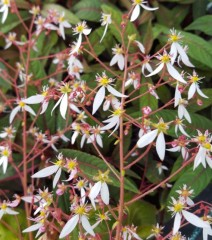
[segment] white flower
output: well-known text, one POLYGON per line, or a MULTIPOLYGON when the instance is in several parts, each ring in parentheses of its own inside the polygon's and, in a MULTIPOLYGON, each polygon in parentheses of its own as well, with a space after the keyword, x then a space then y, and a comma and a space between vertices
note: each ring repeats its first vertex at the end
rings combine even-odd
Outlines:
POLYGON ((103 121, 105 123, 106 123, 108 124, 103 127, 101 127, 101 130, 104 130, 102 131, 112 129, 114 127, 115 127, 112 132, 109 136, 113 134, 119 127, 120 123, 120 118, 124 113, 124 111, 121 107, 113 111, 113 115, 112 113, 111 118, 108 119, 103 121))
POLYGON ((1 154, 0 159, 0 166, 3 165, 3 173, 5 174, 7 169, 8 163, 9 158, 11 154, 11 150, 10 150, 9 146, 0 146, 0 156, 1 154))
POLYGON ((180 42, 183 37, 180 32, 177 34, 176 30, 172 29, 170 30, 171 34, 169 36, 169 41, 171 44, 170 54, 172 57, 172 63, 173 65, 177 56, 178 52, 180 56, 180 60, 187 66, 190 67, 194 67, 194 65, 190 62, 185 50, 184 49, 181 45, 180 42))
POLYGON ((17 105, 11 112, 9 119, 9 123, 13 123, 12 122, 18 112, 22 110, 22 111, 26 111, 30 113, 35 116, 36 116, 36 114, 33 109, 29 106, 26 104, 37 104, 43 101, 43 96, 31 96, 31 97, 24 99, 23 97, 21 100, 17 100, 18 107, 17 105))
POLYGON ((104 98, 106 98, 106 99, 103 105, 103 111, 105 111, 109 110, 110 106, 114 109, 112 110, 114 110, 120 107, 121 103, 116 97, 111 94, 110 94, 104 98))
POLYGON ((101 21, 101 25, 104 26, 105 26, 105 28, 102 36, 100 42, 101 43, 107 31, 108 27, 108 25, 112 23, 111 16, 111 14, 108 14, 102 13, 100 21, 101 21))
POLYGON ((177 201, 176 199, 172 197, 172 206, 167 208, 172 212, 172 216, 175 216, 173 230, 173 234, 176 234, 180 228, 182 216, 190 223, 195 226, 201 228, 210 227, 210 225, 202 220, 202 219, 184 209, 186 209, 186 206, 184 198, 179 198, 177 201))
POLYGON ((62 230, 59 236, 60 239, 65 237, 71 233, 80 221, 80 224, 81 222, 83 228, 84 228, 86 232, 93 236, 95 236, 93 229, 88 220, 87 213, 88 215, 89 208, 83 203, 79 204, 81 205, 76 205, 72 207, 75 214, 65 225, 62 230))
POLYGON ((67 170, 69 174, 69 178, 66 180, 64 181, 71 181, 76 175, 78 171, 77 167, 78 165, 76 157, 75 159, 66 159, 66 162, 65 167, 67 170))
POLYGON ((51 112, 51 114, 60 103, 60 110, 61 116, 65 119, 67 118, 65 117, 67 110, 68 106, 68 102, 69 94, 71 91, 70 85, 71 84, 67 83, 62 82, 62 87, 61 85, 59 90, 62 94, 61 96, 55 105, 51 112))
POLYGON ((165 166, 161 164, 163 163, 159 162, 156 164, 156 167, 158 170, 159 175, 161 175, 164 170, 168 171, 167 170, 169 169, 165 166))
POLYGON ((200 89, 198 84, 199 80, 203 79, 205 77, 198 77, 197 72, 196 74, 195 70, 193 70, 193 75, 189 75, 188 78, 191 83, 191 84, 188 91, 188 100, 192 98, 194 95, 196 91, 197 91, 197 92, 200 96, 204 98, 208 98, 200 89))
POLYGON ((80 73, 82 73, 84 68, 81 62, 72 54, 71 54, 69 59, 68 60, 68 72, 70 76, 75 77, 78 79, 80 79, 80 73))
POLYGON ((111 78, 109 78, 103 71, 102 76, 98 75, 97 74, 96 79, 99 84, 100 88, 96 94, 94 100, 93 104, 93 108, 92 115, 96 113, 96 111, 97 111, 104 100, 105 96, 105 91, 106 89, 113 95, 117 97, 127 97, 127 96, 122 94, 119 92, 114 88, 110 85, 114 80, 111 78))
POLYGON ((81 45, 82 41, 82 37, 83 33, 85 35, 89 35, 91 31, 92 30, 88 28, 86 22, 84 21, 79 23, 75 26, 75 27, 74 29, 73 27, 74 35, 77 34, 79 35, 76 46, 75 47, 72 51, 71 54, 75 53, 76 51, 77 53, 81 45))
POLYGON ((110 66, 112 66, 117 63, 120 70, 123 70, 124 68, 125 60, 124 62, 124 57, 123 53, 124 53, 122 48, 117 44, 116 44, 114 48, 112 48, 113 53, 114 55, 110 62, 110 66))
POLYGON ((151 143, 157 138, 156 143, 156 150, 160 159, 164 161, 166 146, 164 135, 165 132, 166 134, 166 130, 169 128, 167 123, 164 123, 164 122, 161 118, 159 122, 160 123, 152 125, 157 129, 151 131, 144 135, 143 134, 139 140, 138 139, 137 146, 140 148, 142 148, 150 144, 151 143))
POLYGON ((127 88, 128 86, 133 85, 134 89, 138 89, 140 86, 140 75, 139 75, 134 72, 130 72, 132 73, 128 73, 128 78, 126 82, 125 83, 125 87, 127 88))
POLYGON ((186 120, 190 123, 191 123, 191 119, 189 114, 186 108, 187 104, 188 106, 188 101, 187 101, 184 99, 179 99, 178 104, 178 115, 179 119, 182 119, 184 116, 186 120))
POLYGON ((178 133, 178 128, 182 134, 188 137, 190 136, 185 132, 185 131, 183 127, 184 127, 183 120, 178 118, 174 121, 175 127, 175 132, 176 136, 178 136, 177 131, 178 133))
POLYGON ((56 173, 54 177, 53 184, 53 188, 55 188, 58 182, 62 172, 62 168, 64 165, 63 161, 63 157, 62 153, 60 153, 57 158, 59 159, 55 162, 53 166, 50 166, 43 169, 39 171, 31 176, 33 178, 42 178, 50 176, 55 173, 56 173))
POLYGON ((2 203, 0 203, 0 220, 1 220, 4 214, 15 215, 19 214, 19 213, 13 210, 9 207, 10 204, 5 201, 2 203))
POLYGON ((151 84, 148 84, 149 93, 157 99, 159 99, 159 97, 154 89, 156 88, 151 84))
POLYGON ((96 197, 100 194, 101 198, 104 203, 104 204, 108 205, 109 203, 109 190, 107 184, 110 180, 108 174, 109 176, 109 170, 108 170, 105 172, 104 173, 99 170, 98 169, 99 175, 95 177, 94 176, 94 180, 97 180, 98 182, 94 184, 94 185, 91 189, 89 195, 89 197, 94 208, 95 209, 96 209, 95 202, 96 197))
POLYGON ((7 127, 6 127, 3 129, 5 130, 0 133, 0 138, 7 138, 12 139, 14 137, 14 133, 16 132, 15 128, 14 128, 11 126, 7 127))
POLYGON ((153 226, 152 230, 151 228, 151 235, 150 235, 146 238, 148 239, 152 237, 158 238, 161 237, 162 231, 164 227, 160 226, 157 222, 156 226, 153 226))
POLYGON ((189 188, 186 184, 183 184, 183 188, 181 189, 176 191, 179 195, 180 193, 180 197, 184 198, 187 205, 192 206, 194 205, 194 203, 192 199, 189 197, 193 195, 194 190, 189 188))
POLYGON ((140 7, 144 8, 144 9, 149 11, 153 11, 158 9, 158 7, 154 8, 151 8, 145 5, 147 2, 148 1, 138 0, 132 0, 133 4, 133 6, 135 6, 132 12, 130 20, 131 22, 136 20, 138 17, 140 13, 140 7))
POLYGON ((130 226, 123 227, 122 232, 123 232, 122 235, 122 239, 125 240, 132 240, 130 239, 142 240, 138 235, 136 232, 136 226, 135 228, 132 224, 131 228, 130 226))
POLYGON ((66 21, 64 17, 65 17, 65 13, 64 12, 59 16, 58 20, 59 24, 59 31, 63 39, 65 40, 65 35, 64 28, 70 28, 71 26, 71 24, 70 24, 66 21))
POLYGON ((4 23, 8 15, 10 4, 10 0, 1 0, 0 5, 0 12, 2 12, 3 13, 2 18, 2 23, 4 23))
POLYGON ((146 76, 149 77, 155 75, 161 71, 164 67, 165 65, 166 67, 168 72, 171 76, 172 77, 178 81, 182 83, 186 84, 186 82, 183 78, 178 72, 172 65, 171 61, 171 57, 164 49, 163 55, 160 55, 157 57, 160 61, 159 65, 153 72, 146 76))
POLYGON ((189 152, 187 148, 186 147, 187 143, 186 142, 185 136, 181 136, 176 140, 174 140, 174 142, 172 144, 173 147, 169 149, 165 149, 168 151, 173 152, 181 152, 183 159, 186 160, 189 156, 189 152))
POLYGON ((101 131, 101 127, 99 126, 95 127, 92 127, 91 132, 92 132, 94 133, 90 135, 87 141, 87 143, 89 143, 96 142, 102 149, 103 147, 103 143, 101 134, 105 133, 103 132, 105 131, 101 131))
POLYGON ((5 40, 6 41, 6 45, 5 45, 4 49, 8 49, 12 44, 19 45, 24 45, 25 43, 18 41, 16 41, 16 36, 17 34, 13 32, 10 32, 7 36, 5 40))
POLYGON ((81 199, 82 202, 85 202, 86 196, 86 191, 85 193, 87 185, 87 181, 84 179, 79 179, 76 184, 74 188, 78 189, 80 191, 81 199))
MULTIPOLYGON (((207 227, 203 228, 203 240, 208 240, 208 236, 212 236, 212 230, 210 226, 210 225, 207 227)), ((204 221, 209 224, 211 224, 212 220, 211 216, 203 216, 202 220, 203 218, 203 222, 204 221)))
POLYGON ((39 14, 40 14, 40 7, 38 6, 32 6, 31 10, 29 10, 29 14, 30 13, 35 16, 39 14))
POLYGON ((151 58, 147 55, 148 56, 144 56, 146 57, 144 58, 141 70, 143 75, 146 76, 145 72, 145 68, 149 73, 153 72, 153 70, 150 64, 149 65, 150 59, 151 58))

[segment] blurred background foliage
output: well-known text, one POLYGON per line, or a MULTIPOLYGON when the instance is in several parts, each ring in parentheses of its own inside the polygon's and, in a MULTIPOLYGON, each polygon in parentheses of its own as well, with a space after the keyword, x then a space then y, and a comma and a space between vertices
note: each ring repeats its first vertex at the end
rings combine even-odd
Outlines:
MULTIPOLYGON (((136 39, 141 41, 145 45, 146 53, 151 55, 164 46, 168 38, 169 30, 173 28, 181 32, 184 37, 183 44, 189 47, 188 54, 199 76, 205 77, 201 82, 201 89, 210 98, 202 99, 202 106, 198 105, 196 99, 191 101, 188 108, 191 113, 192 125, 188 127, 188 134, 195 135, 197 128, 203 131, 207 129, 212 130, 212 83, 211 79, 212 65, 212 1, 202 0, 149 0, 149 4, 160 7, 158 11, 151 12, 143 11, 136 22, 127 24, 126 36, 136 34, 136 39)), ((21 15, 26 24, 30 23, 31 16, 28 11, 34 5, 41 5, 42 15, 46 16, 49 9, 54 9, 65 13, 66 19, 73 25, 82 20, 86 20, 92 32, 89 38, 96 53, 100 59, 108 64, 112 56, 111 49, 117 42, 121 42, 120 36, 113 25, 109 25, 109 30, 101 45, 99 42, 104 30, 99 23, 101 12, 110 13, 114 21, 118 26, 124 20, 122 16, 130 10, 133 4, 128 0, 57 0, 37 0, 31 1, 15 0, 21 15)), ((130 216, 127 220, 129 225, 133 223, 137 226, 142 226, 138 228, 140 236, 145 237, 149 234, 152 224, 156 223, 155 215, 162 212, 157 220, 162 221, 167 218, 162 210, 168 205, 171 196, 175 196, 176 192, 183 184, 187 184, 194 189, 194 197, 204 190, 211 181, 211 170, 200 167, 194 172, 192 166, 188 166, 179 174, 169 181, 173 186, 171 191, 164 186, 163 191, 153 193, 143 201, 134 204, 127 209, 130 216)), ((139 163, 127 172, 126 191, 131 190, 125 199, 130 199, 133 192, 138 192, 137 183, 141 181, 144 164, 148 167, 145 176, 146 181, 153 184, 159 183, 165 176, 159 175, 155 166, 156 153, 152 152, 143 163, 139 163)), ((31 51, 32 58, 53 54, 67 49, 75 38, 72 34, 72 29, 67 29, 65 42, 53 32, 48 35, 40 34, 37 43, 38 52, 31 51)), ((71 157, 77 157, 86 165, 89 158, 89 167, 81 168, 87 175, 93 176, 93 172, 99 164, 100 169, 105 170, 106 166, 96 156, 88 157, 86 153, 97 154, 91 146, 84 146, 84 152, 80 152, 79 141, 74 147, 61 144, 60 148, 64 148, 64 155, 71 157)), ((157 109, 158 105, 166 103, 173 97, 173 87, 162 86, 158 91, 160 102, 153 98, 142 97, 138 102, 127 109, 128 113, 133 117, 140 117, 140 108, 149 105, 153 109, 157 109)), ((57 129, 64 129, 65 123, 56 110, 50 118, 51 106, 44 116, 39 116, 35 125, 44 131, 47 127, 53 135, 57 129)), ((95 75, 103 70, 101 66, 96 63, 91 56, 85 56, 83 63, 85 67, 82 77, 91 88, 95 86, 95 75)), ((5 23, 0 25, 0 31, 6 34, 14 31, 24 41, 27 37, 25 31, 16 15, 10 14, 5 23)), ((50 61, 44 60, 40 61, 33 61, 29 67, 36 79, 43 78, 55 71, 55 65, 50 61)), ((117 156, 118 146, 114 146, 114 140, 105 136, 103 152, 115 167, 118 162, 117 156)), ((14 66, 19 56, 18 50, 14 47, 4 50, 5 40, 0 37, 0 56, 14 66)), ((170 169, 169 173, 165 173, 167 176, 177 170, 182 165, 182 158, 177 158, 178 154, 170 154, 165 163, 170 169)), ((0 88, 10 98, 15 97, 11 84, 0 76, 0 88)), ((175 118, 177 112, 172 109, 166 109, 157 114, 157 117, 163 117, 164 121, 169 121, 175 118)), ((125 140, 125 151, 129 150, 132 142, 136 140, 137 130, 129 132, 125 140)), ((15 179, 13 169, 9 168, 7 174, 0 177, 1 188, 6 181, 15 179)), ((8 125, 8 114, 2 113, 0 121, 1 130, 8 125)), ((28 92, 29 96, 36 93, 42 87, 29 84, 28 92)), ((116 201, 118 183, 114 182, 111 187, 112 197, 116 201)), ((16 134, 16 142, 20 137, 20 120, 14 123, 19 130, 16 134)), ((142 82, 154 83, 154 79, 142 78, 142 82)), ((173 128, 168 131, 168 136, 175 136, 173 128)), ((58 74, 56 79, 60 82, 63 78, 63 74, 58 74)), ((20 156, 16 153, 14 157, 15 161, 20 162, 20 156)), ((0 62, 0 68, 9 70, 4 64, 0 62)), ((29 138, 28 142, 30 150, 33 143, 29 138)), ((101 118, 105 118, 107 114, 100 112, 101 118)), ((192 73, 192 69, 185 69, 188 73, 192 73)), ((146 90, 141 88, 140 94, 146 90)), ((71 132, 66 135, 71 137, 71 132)), ((42 85, 48 82, 45 80, 42 85)), ((69 124, 73 120, 69 119, 69 124)), ((91 124, 95 125, 90 119, 91 124)))

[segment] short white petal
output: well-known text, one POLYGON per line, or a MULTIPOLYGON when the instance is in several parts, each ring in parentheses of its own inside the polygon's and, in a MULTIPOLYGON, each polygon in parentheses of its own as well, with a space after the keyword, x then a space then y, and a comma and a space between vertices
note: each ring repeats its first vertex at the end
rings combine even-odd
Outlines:
POLYGON ((11 215, 15 215, 20 214, 18 212, 13 210, 9 208, 7 208, 6 210, 6 214, 7 213, 11 215))
POLYGON ((105 96, 105 88, 103 85, 98 91, 95 96, 93 104, 93 108, 92 115, 94 115, 101 105, 104 100, 105 96))
POLYGON ((57 171, 59 167, 56 165, 52 165, 54 166, 50 166, 43 169, 39 171, 31 176, 33 178, 43 178, 49 176, 53 174, 57 171))
POLYGON ((4 159, 3 166, 3 173, 5 174, 7 169, 8 163, 8 157, 5 161, 4 159))
POLYGON ((9 119, 9 123, 11 124, 14 118, 18 112, 18 110, 19 112, 21 108, 22 107, 18 106, 16 107, 11 111, 9 119))
POLYGON ((123 55, 119 55, 118 62, 119 69, 122 70, 124 69, 125 62, 124 57, 123 55))
POLYGON ((187 134, 182 126, 183 125, 179 125, 179 129, 181 133, 188 137, 190 136, 187 134))
POLYGON ((110 62, 110 66, 112 66, 118 62, 118 55, 114 55, 110 62))
POLYGON ((167 68, 167 69, 170 75, 175 79, 182 83, 186 84, 187 83, 175 68, 169 63, 166 64, 167 68))
POLYGON ((188 222, 197 227, 201 228, 205 228, 210 227, 209 223, 205 221, 204 221, 200 218, 196 216, 196 215, 185 210, 183 210, 182 213, 184 217, 188 222))
POLYGON ((156 129, 152 131, 147 133, 147 134, 144 135, 138 140, 137 145, 139 148, 142 148, 148 145, 153 142, 157 135, 158 131, 158 129, 156 129))
POLYGON ((138 47, 142 53, 145 53, 145 49, 143 45, 143 44, 138 41, 135 41, 138 47))
POLYGON ((171 58, 171 64, 173 65, 177 56, 177 52, 176 45, 175 43, 172 43, 170 50, 169 56, 170 54, 171 58))
POLYGON ((60 106, 60 111, 61 115, 63 118, 64 119, 65 119, 66 111, 67 113, 68 103, 68 94, 67 93, 65 94, 64 95, 61 101, 60 106))
POLYGON ((158 154, 160 159, 163 160, 164 160, 165 154, 165 149, 166 147, 165 140, 163 132, 161 132, 158 136, 156 142, 156 150, 158 154))
POLYGON ((59 25, 59 30, 61 35, 64 40, 65 40, 65 35, 64 28, 62 24, 59 25))
POLYGON ((91 33, 92 29, 84 29, 83 32, 84 35, 89 35, 91 33))
POLYGON ((70 103, 69 108, 70 106, 70 109, 78 113, 82 113, 81 112, 78 107, 74 104, 70 103))
POLYGON ((49 102, 48 101, 44 101, 42 104, 42 109, 40 113, 41 114, 42 114, 46 111, 49 104, 49 102))
POLYGON ((182 218, 181 214, 177 212, 175 216, 173 230, 173 235, 177 233, 180 227, 181 223, 181 218, 182 218))
POLYGON ((101 190, 101 197, 104 203, 107 205, 109 204, 109 190, 107 185, 104 181, 104 183, 102 183, 101 190))
POLYGON ((53 182, 53 188, 55 188, 58 182, 61 175, 62 170, 60 167, 54 177, 53 182))
POLYGON ((184 111, 185 107, 183 105, 179 105, 178 108, 178 116, 181 120, 182 119, 184 115, 184 111))
POLYGON ((131 22, 135 21, 138 17, 140 13, 140 6, 138 5, 136 5, 132 12, 132 14, 130 20, 131 22))
POLYGON ((90 235, 95 236, 95 234, 86 216, 82 215, 81 218, 81 222, 83 227, 86 231, 86 233, 87 231, 90 235))
POLYGON ((71 138, 71 143, 74 144, 77 137, 78 137, 79 133, 78 131, 75 131, 71 138))
POLYGON ((155 70, 146 76, 147 77, 149 77, 155 75, 160 72, 163 68, 164 67, 164 63, 161 63, 155 70))
POLYGON ((65 225, 62 230, 59 236, 60 239, 65 237, 73 231, 77 224, 79 220, 79 216, 78 214, 74 216, 65 224, 65 225))

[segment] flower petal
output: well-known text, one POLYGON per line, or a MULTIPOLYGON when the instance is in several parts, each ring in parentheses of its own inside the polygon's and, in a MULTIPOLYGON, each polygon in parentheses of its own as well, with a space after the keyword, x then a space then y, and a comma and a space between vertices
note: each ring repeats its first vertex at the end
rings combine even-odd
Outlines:
POLYGON ((163 160, 164 160, 165 154, 165 149, 166 147, 165 140, 163 132, 161 132, 158 136, 156 142, 156 150, 158 154, 160 159, 163 160))
POLYGON ((147 77, 149 77, 155 75, 160 72, 163 68, 164 67, 164 63, 161 63, 155 70, 146 76, 147 77))
POLYGON ((140 13, 140 6, 138 5, 136 5, 133 10, 132 13, 130 20, 131 22, 135 21, 138 17, 140 13))
POLYGON ((67 93, 65 94, 64 95, 61 101, 60 106, 60 110, 61 116, 64 118, 62 119, 66 119, 65 116, 67 111, 68 105, 68 94, 67 93))
POLYGON ((22 107, 18 106, 16 107, 11 111, 9 119, 9 123, 11 124, 14 118, 18 112, 18 110, 19 112, 21 108, 22 107))
POLYGON ((46 97, 42 96, 44 95, 38 94, 37 95, 29 97, 29 98, 22 100, 24 103, 29 104, 36 104, 41 103, 44 99, 46 97))
POLYGON ((104 203, 107 205, 109 204, 109 190, 107 184, 104 182, 103 181, 101 188, 101 197, 104 203))
POLYGON ((62 170, 61 169, 60 167, 54 177, 53 182, 53 188, 55 188, 58 182, 61 175, 62 170))
POLYGON ((196 215, 185 210, 182 210, 182 213, 184 217, 188 222, 197 227, 202 228, 206 228, 210 227, 210 224, 208 222, 204 221, 200 218, 196 216, 196 215))
POLYGON ((60 239, 65 237, 73 231, 77 224, 79 220, 79 216, 78 214, 74 216, 65 224, 65 225, 62 230, 59 236, 60 239))
POLYGON ((181 218, 182 218, 181 214, 177 212, 175 216, 174 224, 173 229, 173 235, 177 233, 180 227, 181 223, 181 218))
POLYGON ((93 108, 92 115, 94 115, 101 105, 104 100, 105 96, 105 88, 103 85, 98 91, 95 96, 93 104, 93 108))
POLYGON ((30 106, 26 105, 24 106, 24 110, 30 113, 35 116, 36 116, 36 114, 32 108, 30 106))
POLYGON ((125 95, 123 95, 123 94, 119 92, 111 86, 109 85, 108 84, 107 89, 108 91, 115 96, 120 97, 129 97, 125 95))
POLYGON ((95 236, 95 234, 86 216, 82 215, 81 218, 81 222, 83 227, 90 235, 95 236))
POLYGON ((192 98, 196 91, 196 84, 194 83, 193 82, 189 88, 188 93, 188 100, 192 98))
POLYGON ((35 231, 39 229, 41 227, 42 227, 43 224, 42 223, 38 223, 38 224, 33 225, 29 227, 22 231, 23 233, 35 231))
POLYGON ((157 135, 158 131, 158 129, 156 129, 152 131, 147 133, 147 134, 144 135, 138 140, 137 145, 139 148, 142 148, 148 145, 153 142, 157 135))
POLYGON ((53 174, 57 171, 59 167, 56 165, 52 165, 54 166, 50 166, 43 169, 39 171, 31 176, 33 178, 42 178, 47 177, 53 174))
POLYGON ((186 84, 187 83, 179 73, 170 63, 166 63, 167 69, 169 73, 173 78, 182 83, 186 84))

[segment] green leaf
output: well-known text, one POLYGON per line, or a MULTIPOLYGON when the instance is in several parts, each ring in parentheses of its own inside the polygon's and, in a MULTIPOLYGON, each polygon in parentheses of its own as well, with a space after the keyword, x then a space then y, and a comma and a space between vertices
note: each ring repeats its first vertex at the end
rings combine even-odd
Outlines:
POLYGON ((192 14, 194 19, 196 19, 200 17, 205 15, 208 2, 208 0, 195 0, 192 7, 192 14))
POLYGON ((204 168, 201 166, 200 166, 193 171, 193 166, 192 166, 184 172, 184 173, 175 183, 173 187, 172 187, 167 200, 167 205, 171 204, 170 203, 171 197, 175 197, 175 198, 180 195, 176 193, 176 190, 178 190, 183 187, 183 184, 185 184, 189 187, 194 190, 193 198, 199 195, 207 186, 211 181, 212 179, 212 171, 209 167, 205 168, 204 168))
MULTIPOLYGON (((9 82, 6 81, 5 80, 5 79, 0 76, 0 87, 2 91, 2 92, 6 93, 10 88, 11 90, 11 84, 9 83, 11 81, 9 80, 8 79, 9 82)), ((6 69, 5 65, 1 62, 0 63, 0 72, 2 70, 6 70, 6 69)))
POLYGON ((75 6, 74 4, 73 11, 75 12, 76 16, 83 20, 93 21, 95 22, 99 22, 101 17, 101 1, 97 0, 91 0, 93 1, 87 0, 80 0, 75 6))
MULTIPOLYGON (((16 14, 10 14, 7 18, 4 24, 3 25, 0 21, 0 30, 2 33, 6 33, 8 32, 20 24, 21 22, 16 14)), ((19 11, 20 14, 23 20, 24 21, 25 21, 31 18, 31 15, 26 11, 19 11)))
POLYGON ((41 12, 42 14, 42 15, 46 16, 48 15, 48 11, 52 9, 53 9, 59 12, 60 14, 65 13, 65 18, 69 23, 76 24, 81 21, 80 20, 80 19, 69 10, 65 8, 60 5, 51 3, 47 3, 49 4, 44 4, 41 12))
MULTIPOLYGON (((76 158, 77 158, 81 171, 85 174, 90 178, 92 179, 94 176, 98 174, 98 170, 104 171, 108 170, 108 166, 105 164, 103 160, 93 155, 83 152, 77 150, 67 149, 61 149, 60 151, 62 152, 65 157, 76 158)), ((129 180, 126 177, 125 180, 125 189, 135 193, 138 193, 137 187, 129 180)), ((112 181, 110 184, 114 186, 119 187, 120 185, 117 179, 111 171, 110 172, 110 178, 112 181)), ((117 173, 119 172, 114 169, 117 173)))
MULTIPOLYGON (((155 225, 156 221, 156 217, 155 219, 156 213, 156 207, 151 204, 145 201, 141 200, 135 202, 128 207, 127 206, 128 213, 127 224, 129 225, 133 224, 136 226, 138 226, 137 232, 141 237, 145 238, 149 236, 153 225, 155 225)), ((131 200, 133 196, 130 194, 129 193, 126 197, 126 200, 131 200)))
POLYGON ((212 30, 211 26, 212 20, 212 15, 205 15, 207 16, 203 16, 199 18, 198 18, 188 26, 184 29, 187 30, 198 30, 205 33, 206 34, 212 36, 212 30))

